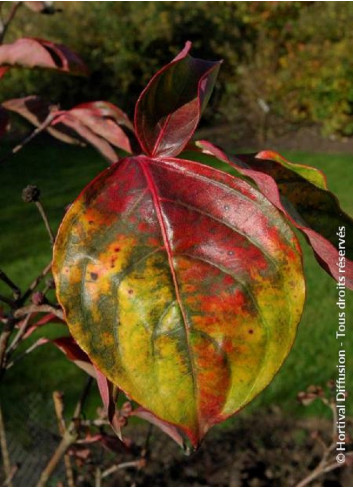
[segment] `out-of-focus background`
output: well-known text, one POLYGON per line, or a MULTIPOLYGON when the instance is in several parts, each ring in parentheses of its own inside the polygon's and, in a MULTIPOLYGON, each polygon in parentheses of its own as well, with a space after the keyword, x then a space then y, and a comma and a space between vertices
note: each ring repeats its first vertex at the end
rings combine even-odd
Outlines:
MULTIPOLYGON (((279 150, 291 161, 313 165, 326 173, 330 189, 339 196, 343 209, 353 215, 352 189, 353 185, 353 2, 87 2, 53 2, 60 11, 53 15, 37 15, 26 8, 20 9, 7 35, 7 42, 26 36, 48 39, 68 45, 83 58, 90 70, 89 78, 73 77, 47 71, 14 69, 1 80, 1 101, 37 93, 65 108, 89 100, 107 100, 119 106, 132 116, 135 102, 140 92, 154 72, 178 53, 188 39, 193 42, 192 55, 204 58, 224 60, 214 94, 204 116, 199 133, 233 152, 269 148, 279 150)), ((296 401, 297 393, 310 385, 325 385, 328 380, 335 378, 338 346, 335 335, 337 325, 336 290, 334 281, 321 270, 303 239, 308 289, 307 302, 295 345, 284 366, 269 387, 239 416, 228 422, 225 432, 215 429, 225 448, 224 460, 235 470, 229 473, 229 485, 240 483, 244 469, 250 486, 283 480, 291 472, 277 461, 283 450, 290 457, 311 447, 307 442, 308 433, 326 426, 329 411, 317 401, 305 408, 296 401), (244 460, 237 465, 233 464, 239 437, 249 440, 242 450, 244 460), (259 455, 266 449, 270 455, 253 470, 250 460, 254 451, 259 455)), ((91 149, 66 146, 46 136, 38 139, 0 168, 0 263, 7 273, 23 287, 50 261, 51 247, 35 209, 21 201, 21 190, 28 184, 38 184, 53 228, 57 228, 67 205, 94 176, 106 166, 105 161, 91 149)), ((51 392, 58 389, 64 392, 69 413, 80 391, 83 374, 51 346, 46 345, 34 351, 8 372, 1 394, 13 447, 24 468, 21 483, 35 479, 37 459, 31 459, 34 442, 44 458, 51 440, 43 438, 43 429, 50 439, 53 413, 51 392), (39 433, 37 442, 33 433, 39 433)), ((226 484, 220 475, 205 479, 199 475, 206 465, 211 466, 216 454, 201 452, 194 465, 189 462, 181 484, 226 484)), ((64 334, 64 326, 47 325, 31 337, 32 342, 43 336, 52 337, 64 334)), ((13 141, 29 129, 18 120, 13 129, 13 141)), ((353 293, 347 293, 349 318, 353 312, 353 293)), ((348 369, 353 370, 353 355, 347 353, 348 369)), ((171 467, 177 464, 171 447, 169 453, 171 467)), ((96 396, 87 409, 95 410, 98 401, 96 396)), ((162 472, 153 480, 166 483, 162 472)), ((350 375, 348 388, 352 393, 353 379, 350 375)), ((168 480, 179 478, 178 469, 168 480)), ((348 402, 349 414, 353 414, 353 406, 348 402)), ((303 463, 299 456, 294 465, 303 463)), ((14 144, 10 140, 3 150, 14 144)))
POLYGON ((204 117, 204 127, 232 123, 231 138, 237 140, 246 137, 263 139, 272 136, 293 135, 298 129, 319 126, 320 132, 331 139, 340 136, 350 137, 353 133, 353 78, 352 41, 353 6, 351 2, 94 2, 53 2, 63 11, 52 16, 38 16, 25 9, 19 11, 7 37, 7 42, 20 36, 36 36, 67 44, 81 55, 91 69, 91 76, 86 80, 65 76, 59 77, 54 73, 13 71, 2 84, 1 91, 3 97, 39 92, 45 93, 50 100, 60 102, 65 109, 82 100, 109 99, 131 114, 137 96, 155 71, 180 51, 187 39, 193 41, 193 55, 210 59, 224 59, 214 98, 204 117))

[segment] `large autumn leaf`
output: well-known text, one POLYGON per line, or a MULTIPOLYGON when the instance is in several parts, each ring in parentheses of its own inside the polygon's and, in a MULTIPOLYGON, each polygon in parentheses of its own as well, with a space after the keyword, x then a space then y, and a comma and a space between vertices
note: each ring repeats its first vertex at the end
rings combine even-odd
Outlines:
POLYGON ((102 373, 129 396, 160 419, 177 427, 196 445, 210 427, 238 411, 266 386, 278 370, 292 346, 304 301, 304 284, 300 251, 295 236, 273 205, 260 193, 243 180, 194 162, 172 158, 153 159, 145 156, 124 158, 99 175, 81 194, 68 211, 61 225, 55 245, 53 269, 59 300, 64 309, 72 335, 102 373))
POLYGON ((325 175, 317 169, 309 166, 290 162, 274 151, 262 151, 256 154, 246 154, 228 157, 223 151, 207 141, 197 141, 195 147, 214 155, 223 161, 227 162, 244 175, 251 178, 266 197, 304 234, 312 248, 319 263, 336 280, 344 274, 345 278, 345 284, 348 288, 353 289, 353 219, 341 209, 338 199, 328 188, 325 175), (344 256, 344 266, 340 271, 339 263, 341 263, 344 256), (344 249, 339 250, 340 243, 344 245, 344 249), (345 231, 339 231, 344 225, 345 231))
POLYGON ((188 42, 182 52, 170 63, 157 72, 141 94, 136 104, 135 113, 135 128, 137 137, 144 152, 151 156, 177 156, 192 137, 200 119, 203 110, 207 104, 212 92, 220 66, 220 62, 207 61, 195 58, 188 54, 192 44, 188 42))

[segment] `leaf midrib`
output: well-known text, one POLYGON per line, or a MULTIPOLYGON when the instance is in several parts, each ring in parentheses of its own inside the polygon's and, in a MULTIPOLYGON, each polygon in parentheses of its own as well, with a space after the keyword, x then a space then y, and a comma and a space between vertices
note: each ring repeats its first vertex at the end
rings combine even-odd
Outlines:
POLYGON ((185 326, 185 330, 187 347, 189 353, 188 357, 190 362, 192 382, 195 402, 196 403, 197 425, 198 432, 200 429, 200 418, 198 410, 198 400, 197 393, 198 389, 196 377, 196 368, 194 362, 191 348, 190 333, 191 328, 188 319, 181 297, 180 291, 173 260, 173 253, 162 211, 160 203, 160 199, 155 182, 147 164, 143 160, 139 160, 139 163, 147 183, 148 188, 150 191, 153 203, 156 211, 157 217, 161 232, 164 245, 168 258, 169 266, 171 273, 175 290, 176 298, 183 320, 185 326))

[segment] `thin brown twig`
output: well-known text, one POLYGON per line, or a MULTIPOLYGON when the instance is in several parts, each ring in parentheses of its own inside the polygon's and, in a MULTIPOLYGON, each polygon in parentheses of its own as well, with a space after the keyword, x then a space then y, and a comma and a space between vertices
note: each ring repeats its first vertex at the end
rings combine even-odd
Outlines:
POLYGON ((43 206, 41 202, 39 200, 35 202, 36 207, 37 207, 40 214, 42 218, 50 238, 50 241, 52 246, 54 245, 55 237, 53 232, 49 223, 49 221, 43 206))
MULTIPOLYGON (((64 408, 63 397, 62 393, 57 391, 53 391, 53 398, 55 411, 58 422, 59 432, 63 438, 64 437, 66 426, 65 421, 63 415, 64 408)), ((75 487, 74 475, 71 462, 71 458, 69 454, 65 452, 64 458, 64 462, 66 470, 66 475, 69 488, 70 487, 75 487)))
POLYGON ((11 487, 12 485, 12 481, 15 475, 19 468, 19 467, 16 463, 15 465, 11 467, 11 471, 9 475, 5 480, 3 484, 3 487, 11 487))
POLYGON ((22 338, 22 337, 26 331, 32 313, 28 313, 23 322, 20 328, 12 341, 7 349, 7 355, 9 355, 16 349, 22 338))
POLYGON ((30 285, 28 289, 26 291, 21 298, 22 305, 25 301, 31 294, 39 284, 44 277, 50 272, 52 266, 52 262, 50 262, 42 271, 30 285))
POLYGON ((20 354, 13 360, 9 362, 6 362, 5 367, 4 365, 4 370, 7 370, 11 368, 19 361, 24 357, 33 351, 33 350, 37 348, 39 344, 41 344, 42 339, 40 339, 35 342, 23 352, 20 354))
POLYGON ((6 437, 6 434, 4 422, 1 405, 0 403, 0 441, 1 451, 3 463, 5 478, 7 482, 8 480, 8 486, 12 486, 11 479, 12 479, 11 472, 11 466, 8 449, 6 437))
POLYGON ((50 112, 44 121, 37 127, 25 138, 17 145, 8 152, 4 157, 0 159, 0 164, 6 162, 10 158, 20 151, 25 146, 48 127, 49 127, 53 120, 58 114, 50 112))
POLYGON ((101 487, 102 477, 102 473, 100 468, 98 465, 95 470, 95 487, 101 487))
POLYGON ((21 292, 19 288, 7 275, 1 268, 0 270, 0 279, 7 285, 12 289, 14 297, 16 300, 20 298, 21 294, 21 292))
POLYGON ((134 461, 119 463, 121 464, 115 464, 113 465, 109 468, 104 471, 101 476, 102 478, 103 479, 107 477, 117 471, 127 468, 133 467, 137 468, 141 466, 141 464, 144 464, 144 459, 139 459, 134 461))
POLYGON ((79 419, 90 389, 93 379, 89 377, 85 385, 79 400, 76 405, 72 419, 69 425, 66 429, 61 441, 47 465, 42 472, 38 481, 36 487, 44 487, 58 464, 68 449, 77 439, 79 435, 79 431, 77 423, 79 419))
MULTIPOLYGON (((326 444, 320 436, 316 438, 322 447, 323 451, 322 457, 320 461, 316 467, 305 477, 297 483, 295 487, 307 487, 309 483, 310 483, 322 475, 346 464, 344 463, 346 462, 340 463, 333 459, 329 460, 332 455, 334 450, 336 446, 337 432, 336 421, 337 423, 337 413, 336 406, 334 400, 324 399, 326 398, 321 398, 321 402, 327 406, 331 410, 332 414, 332 440, 330 444, 326 444)), ((353 451, 346 454, 346 458, 353 455, 353 451)))
POLYGON ((16 322, 14 318, 10 317, 4 325, 3 329, 0 336, 0 379, 3 374, 5 370, 6 364, 6 352, 9 340, 13 330, 16 322))
POLYGON ((6 297, 0 294, 0 301, 5 303, 6 304, 10 305, 12 308, 15 307, 16 303, 13 300, 6 297))
POLYGON ((0 34, 0 44, 2 44, 8 29, 10 25, 16 14, 17 10, 20 6, 22 2, 20 1, 16 1, 18 2, 13 2, 13 4, 11 8, 8 16, 6 20, 2 21, 1 25, 0 34))
POLYGON ((29 314, 44 312, 52 313, 53 314, 59 318, 62 319, 64 318, 63 312, 61 308, 55 307, 48 304, 44 304, 38 305, 32 304, 30 305, 21 307, 15 311, 14 316, 16 319, 20 318, 29 314))

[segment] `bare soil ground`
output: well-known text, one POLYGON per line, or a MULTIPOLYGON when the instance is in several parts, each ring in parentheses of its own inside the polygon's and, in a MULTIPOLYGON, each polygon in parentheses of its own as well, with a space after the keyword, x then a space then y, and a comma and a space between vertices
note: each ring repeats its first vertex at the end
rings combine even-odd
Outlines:
MULTIPOLYGON (((332 426, 329 420, 312 418, 304 420, 294 420, 283 414, 277 407, 265 413, 239 418, 232 428, 217 428, 210 432, 197 452, 187 458, 174 443, 156 430, 151 440, 151 449, 147 465, 137 473, 133 470, 117 473, 115 480, 109 482, 116 486, 133 485, 155 487, 190 486, 201 487, 216 486, 239 487, 294 487, 316 467, 322 457, 322 448, 317 438, 318 434, 326 441, 330 441, 332 426)), ((312 482, 312 486, 321 487, 353 487, 353 467, 344 467, 330 472, 312 482)), ((144 437, 142 431, 139 436, 144 437)))

